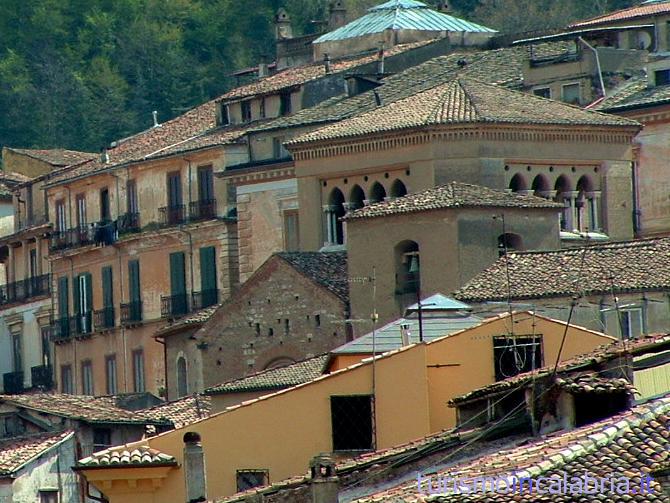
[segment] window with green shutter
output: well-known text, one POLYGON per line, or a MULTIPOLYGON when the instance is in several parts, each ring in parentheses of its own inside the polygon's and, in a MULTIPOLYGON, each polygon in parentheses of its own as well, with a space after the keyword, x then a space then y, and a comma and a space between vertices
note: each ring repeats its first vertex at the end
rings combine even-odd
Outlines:
POLYGON ((173 315, 181 315, 188 312, 188 305, 186 293, 185 256, 183 252, 170 253, 170 273, 171 295, 171 300, 170 313, 173 315))
POLYGON ((198 307, 204 308, 218 303, 217 273, 216 270, 216 250, 214 246, 200 248, 200 283, 201 281, 200 304, 198 307))
POLYGON ((142 320, 142 311, 140 273, 140 267, 139 260, 132 260, 128 262, 129 303, 127 306, 125 314, 122 313, 122 318, 125 318, 125 322, 136 322, 142 320))
POLYGON ((101 269, 102 287, 103 307, 101 315, 101 318, 96 314, 96 328, 100 322, 104 328, 110 328, 114 326, 114 310, 113 287, 113 272, 111 266, 106 266, 101 269))

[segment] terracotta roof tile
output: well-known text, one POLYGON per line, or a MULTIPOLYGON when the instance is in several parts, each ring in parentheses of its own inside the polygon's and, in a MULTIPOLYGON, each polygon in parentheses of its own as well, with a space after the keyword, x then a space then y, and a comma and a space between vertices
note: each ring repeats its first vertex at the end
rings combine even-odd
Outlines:
POLYGON ((613 378, 601 377, 594 373, 589 373, 585 374, 580 374, 572 376, 560 377, 556 378, 556 385, 560 388, 573 393, 612 393, 625 391, 632 394, 636 392, 635 388, 627 379, 621 378, 613 378))
POLYGON ((664 85, 649 87, 647 77, 634 77, 625 83, 597 105, 595 108, 602 111, 615 112, 630 109, 641 108, 670 103, 670 85, 664 85))
POLYGON ((346 216, 345 220, 352 220, 443 209, 456 208, 485 207, 538 208, 560 209, 563 205, 532 195, 523 195, 460 182, 451 182, 451 183, 404 196, 373 204, 354 211, 346 216))
POLYGON ((349 299, 349 291, 347 261, 347 256, 346 252, 284 252, 276 254, 301 273, 327 289, 347 303, 349 299))
POLYGON ((472 279, 453 295, 458 299, 469 303, 507 299, 507 276, 508 272, 511 287, 510 294, 513 300, 572 296, 576 294, 587 295, 621 292, 664 290, 670 287, 670 237, 605 244, 596 244, 585 247, 548 251, 515 252, 503 257, 472 279))
POLYGON ((159 337, 179 330, 183 328, 201 325, 207 322, 221 305, 219 304, 203 309, 199 310, 182 318, 180 318, 174 322, 167 325, 156 331, 155 336, 159 337))
POLYGON ((608 126, 639 127, 639 123, 628 119, 587 110, 560 102, 489 84, 469 78, 459 78, 375 109, 363 114, 303 135, 288 143, 289 145, 330 140, 439 125, 458 125, 480 123, 551 125, 564 126, 608 126))
POLYGON ((613 23, 644 17, 662 15, 670 13, 670 2, 666 1, 659 1, 652 3, 650 2, 646 5, 641 5, 623 9, 613 12, 571 24, 569 28, 579 28, 597 25, 613 23))
POLYGON ((39 160, 47 163, 55 167, 62 167, 90 160, 98 156, 94 153, 90 153, 63 149, 22 149, 6 147, 11 151, 39 160))
POLYGON ((139 467, 164 466, 176 466, 177 462, 174 457, 163 453, 147 446, 137 446, 125 445, 115 447, 98 452, 86 458, 80 460, 77 464, 77 468, 81 469, 100 468, 116 468, 139 467))
POLYGON ((161 422, 168 421, 172 423, 175 428, 180 428, 194 422, 207 417, 212 413, 211 397, 197 394, 159 405, 141 411, 142 416, 154 419, 161 422))
POLYGON ((0 440, 0 476, 7 476, 14 473, 27 463, 73 435, 73 431, 62 431, 58 432, 49 432, 4 439, 0 440))
POLYGON ((256 391, 267 391, 287 388, 311 381, 323 375, 329 358, 329 354, 324 354, 288 365, 284 367, 265 370, 251 375, 208 388, 203 392, 208 395, 256 391))
POLYGON ((163 424, 164 422, 151 419, 143 416, 141 412, 133 412, 117 406, 115 396, 102 396, 96 397, 83 395, 51 394, 38 393, 36 394, 10 395, 0 395, 0 402, 5 402, 20 407, 55 415, 93 423, 100 422, 108 423, 153 424, 163 424))
MULTIPOLYGON (((530 438, 520 445, 490 453, 459 463, 447 463, 430 472, 434 480, 439 476, 472 480, 476 477, 544 477, 583 476, 584 472, 596 478, 628 476, 631 480, 631 489, 640 487, 641 477, 645 476, 670 459, 670 397, 664 397, 633 408, 617 415, 592 424, 546 437, 530 438)), ((505 491, 469 494, 448 494, 435 496, 429 501, 452 502, 505 502, 534 503, 549 502, 567 503, 594 501, 594 495, 579 497, 569 493, 540 495, 536 492, 518 491, 512 497, 505 491)), ((355 501, 359 503, 390 501, 414 502, 428 499, 418 491, 417 477, 409 481, 355 501)), ((597 500, 613 503, 633 502, 646 503, 661 503, 667 501, 657 481, 651 481, 650 492, 632 491, 621 494, 607 490, 596 496, 597 500)))

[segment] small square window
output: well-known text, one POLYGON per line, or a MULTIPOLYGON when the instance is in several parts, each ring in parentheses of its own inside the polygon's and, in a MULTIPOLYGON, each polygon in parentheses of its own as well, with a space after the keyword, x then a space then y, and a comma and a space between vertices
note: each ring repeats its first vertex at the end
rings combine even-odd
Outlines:
POLYGON ((537 96, 549 99, 551 98, 551 89, 548 87, 543 87, 541 88, 537 88, 533 89, 533 93, 536 97, 537 96))
POLYGON ((570 104, 574 104, 578 105, 581 100, 581 96, 580 85, 577 83, 573 84, 567 84, 562 87, 562 101, 570 104))
POLYGON ((44 489, 39 491, 39 503, 58 503, 58 489, 44 489))
POLYGON ((331 396, 331 418, 333 451, 369 450, 373 449, 373 418, 372 395, 359 395, 357 396, 331 396))
POLYGON ((242 121, 245 122, 250 122, 252 118, 251 107, 251 102, 250 100, 246 100, 241 103, 241 111, 242 121))
POLYGON ((654 75, 655 77, 655 85, 658 85, 657 86, 670 84, 670 69, 665 69, 667 70, 661 70, 655 71, 654 75))
POLYGON ((269 484, 269 470, 237 470, 237 492, 245 491, 252 488, 264 486, 269 484))

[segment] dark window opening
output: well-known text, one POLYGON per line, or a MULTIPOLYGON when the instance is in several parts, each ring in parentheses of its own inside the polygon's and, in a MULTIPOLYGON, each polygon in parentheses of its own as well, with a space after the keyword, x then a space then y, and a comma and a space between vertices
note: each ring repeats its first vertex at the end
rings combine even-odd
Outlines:
POLYGON ((670 84, 670 69, 665 69, 667 70, 659 70, 655 71, 655 83, 657 86, 670 84))
POLYGON ((526 372, 543 367, 542 335, 536 336, 511 336, 507 337, 503 336, 494 337, 493 341, 494 347, 494 359, 495 379, 498 381, 526 372))
POLYGON ((628 395, 625 393, 605 393, 601 394, 587 393, 579 393, 574 395, 575 418, 576 426, 579 427, 607 418, 612 417, 628 408, 628 395))
POLYGON ((333 447, 333 451, 373 450, 373 415, 372 396, 368 395, 358 396, 331 396, 331 416, 333 447))
POLYGON ((237 491, 240 492, 257 487, 264 486, 269 484, 269 474, 268 470, 238 470, 236 478, 237 480, 237 491))
POLYGON ((395 276, 396 282, 396 288, 395 293, 398 295, 417 293, 420 289, 420 263, 419 244, 413 241, 404 241, 396 245, 394 252, 395 256, 396 272, 395 276))
POLYGON ((280 112, 279 112, 281 116, 289 115, 292 111, 291 94, 290 92, 280 93, 280 112))
POLYGON ((317 315, 314 315, 314 320, 316 328, 321 326, 321 318, 319 314, 315 314, 317 315))
POLYGON ((251 103, 250 99, 245 101, 241 102, 241 113, 242 121, 245 122, 250 122, 252 118, 251 107, 251 103))
POLYGON ((506 233, 498 236, 498 248, 499 256, 503 256, 507 253, 522 250, 522 239, 519 235, 512 233, 506 233))
POLYGON ((112 444, 111 437, 111 429, 107 428, 93 428, 93 452, 95 452, 109 448, 112 444))
POLYGON ((509 187, 512 192, 518 192, 527 190, 527 185, 525 180, 523 176, 517 173, 510 181, 509 187))
POLYGON ((536 96, 549 99, 551 98, 551 89, 548 87, 542 87, 544 88, 539 88, 533 89, 533 94, 536 96))
POLYGON ((391 187, 390 193, 393 198, 401 197, 406 196, 408 192, 406 187, 404 183, 400 180, 396 179, 393 183, 391 187))
POLYGON ((106 187, 100 190, 100 221, 105 222, 111 221, 110 199, 109 195, 109 191, 106 187))
POLYGON ((375 182, 371 188, 369 195, 369 199, 371 203, 382 202, 386 197, 386 191, 384 187, 379 182, 375 182))

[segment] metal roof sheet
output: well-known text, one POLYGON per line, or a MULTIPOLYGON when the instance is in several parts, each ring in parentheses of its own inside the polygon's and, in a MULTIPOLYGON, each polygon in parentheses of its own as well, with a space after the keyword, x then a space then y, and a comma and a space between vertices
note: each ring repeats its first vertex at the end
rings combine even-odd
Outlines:
POLYGON ((392 0, 369 9, 367 14, 335 30, 325 34, 315 40, 315 44, 358 37, 381 32, 389 29, 396 30, 441 31, 470 32, 481 32, 494 33, 493 29, 433 10, 423 3, 415 0, 392 0))

